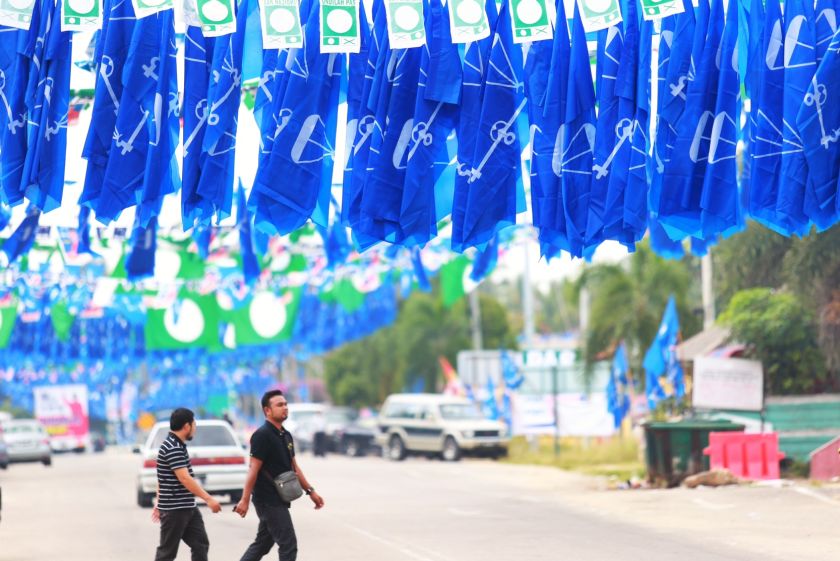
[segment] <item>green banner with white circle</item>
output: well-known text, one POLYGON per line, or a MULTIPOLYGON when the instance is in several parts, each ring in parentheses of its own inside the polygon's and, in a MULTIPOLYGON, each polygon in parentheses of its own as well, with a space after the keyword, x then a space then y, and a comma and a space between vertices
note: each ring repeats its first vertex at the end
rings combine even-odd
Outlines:
POLYGON ((623 21, 619 0, 577 0, 582 18, 583 27, 586 32, 592 32, 611 27, 623 21))
POLYGON ((361 43, 359 21, 359 0, 322 0, 320 7, 320 53, 360 53, 361 43))
POLYGON ((490 35, 489 21, 483 3, 476 0, 449 0, 448 5, 450 20, 450 30, 453 43, 467 43, 482 40, 490 35))
POLYGON ((645 20, 654 20, 659 19, 684 12, 684 3, 680 0, 641 0, 643 16, 645 20))
POLYGON ((413 48, 425 45, 426 39, 423 4, 423 0, 387 0, 386 8, 386 17, 390 48, 395 49, 413 48))
POLYGON ((553 30, 551 24, 550 10, 553 10, 553 4, 549 5, 548 0, 511 0, 510 4, 513 39, 513 43, 521 43, 553 39, 553 30))
POLYGON ((259 0, 263 45, 263 49, 278 48, 299 48, 303 43, 302 25, 301 27, 299 4, 297 0, 259 0))
POLYGON ((173 0, 132 0, 132 4, 134 8, 136 18, 140 19, 166 10, 175 8, 173 0))
POLYGON ((102 28, 103 11, 102 0, 62 0, 61 19, 61 31, 94 31, 102 28))
POLYGON ((206 37, 217 37, 227 35, 236 31, 236 5, 234 0, 196 0, 197 13, 201 26, 202 34, 206 37))
POLYGON ((17 29, 25 30, 29 29, 32 17, 32 13, 36 0, 0 0, 0 25, 17 29))

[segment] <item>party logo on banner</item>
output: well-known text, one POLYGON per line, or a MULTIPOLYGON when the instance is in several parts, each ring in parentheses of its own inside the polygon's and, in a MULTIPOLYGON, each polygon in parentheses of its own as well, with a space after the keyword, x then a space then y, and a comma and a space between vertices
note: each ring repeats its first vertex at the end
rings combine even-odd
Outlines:
POLYGON ((30 26, 32 13, 35 4, 35 0, 0 0, 0 25, 24 30, 28 30, 30 26))
POLYGON ((586 32, 598 31, 616 25, 622 21, 622 17, 620 7, 619 0, 577 0, 583 20, 583 27, 586 32))
POLYGON ((196 0, 198 18, 201 23, 202 34, 206 37, 216 37, 230 34, 236 31, 236 24, 235 5, 234 0, 196 0))
POLYGON ((136 18, 140 19, 166 10, 174 8, 173 0, 132 0, 132 4, 134 8, 136 18))
POLYGON ((361 46, 359 26, 359 8, 357 0, 322 0, 320 10, 320 53, 359 53, 361 46))
POLYGON ((94 31, 102 28, 102 16, 103 12, 101 0, 62 0, 61 23, 61 31, 94 31))
POLYGON ((680 0, 641 0, 643 14, 644 20, 654 20, 681 13, 684 11, 684 3, 680 0))
POLYGON ((387 4, 387 26, 390 46, 394 49, 412 48, 424 45, 426 40, 422 0, 389 0, 387 4))
POLYGON ((201 23, 197 11, 196 0, 183 0, 183 17, 185 25, 188 26, 200 27, 201 23))
POLYGON ((514 44, 542 40, 551 40, 553 36, 547 0, 511 0, 510 5, 514 44))
POLYGON ((453 43, 465 43, 477 41, 488 37, 490 33, 489 21, 484 8, 484 4, 475 0, 449 0, 449 5, 451 37, 453 43))
POLYGON ((263 49, 276 48, 301 47, 303 41, 303 37, 297 0, 259 0, 261 18, 263 43, 263 49))

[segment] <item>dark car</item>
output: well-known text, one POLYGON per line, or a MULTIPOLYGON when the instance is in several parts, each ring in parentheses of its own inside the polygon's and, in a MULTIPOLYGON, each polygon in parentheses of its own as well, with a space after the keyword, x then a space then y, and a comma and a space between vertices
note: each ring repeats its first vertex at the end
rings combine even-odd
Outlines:
POLYGON ((370 454, 381 455, 381 448, 375 440, 376 420, 373 416, 362 419, 358 419, 353 423, 345 427, 339 438, 338 445, 338 451, 349 456, 364 456, 370 454))

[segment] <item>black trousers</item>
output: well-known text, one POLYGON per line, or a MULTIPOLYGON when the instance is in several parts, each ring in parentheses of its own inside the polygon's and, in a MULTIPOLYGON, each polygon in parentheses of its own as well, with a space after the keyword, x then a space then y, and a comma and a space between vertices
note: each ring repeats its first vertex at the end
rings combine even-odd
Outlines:
POLYGON ((260 521, 255 539, 245 552, 240 561, 258 561, 268 554, 276 542, 280 561, 296 561, 297 555, 297 543, 295 531, 293 526, 289 508, 284 506, 271 506, 254 504, 255 509, 260 521))
POLYGON ((190 548, 192 561, 208 561, 209 541, 199 509, 195 507, 190 509, 181 509, 165 511, 160 511, 160 543, 156 553, 155 561, 172 561, 176 559, 180 541, 184 541, 190 548))

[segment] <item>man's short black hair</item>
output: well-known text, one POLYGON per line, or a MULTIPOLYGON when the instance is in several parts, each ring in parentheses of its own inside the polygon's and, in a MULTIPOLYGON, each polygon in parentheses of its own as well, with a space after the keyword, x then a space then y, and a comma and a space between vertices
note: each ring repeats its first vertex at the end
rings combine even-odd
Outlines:
POLYGON ((274 390, 270 390, 265 393, 262 397, 261 401, 261 405, 263 409, 269 407, 271 398, 278 396, 282 396, 285 394, 280 390, 276 389, 274 390))
POLYGON ((173 431, 181 430, 185 425, 190 424, 195 420, 194 412, 186 408, 177 408, 172 413, 170 417, 170 429, 173 431))

